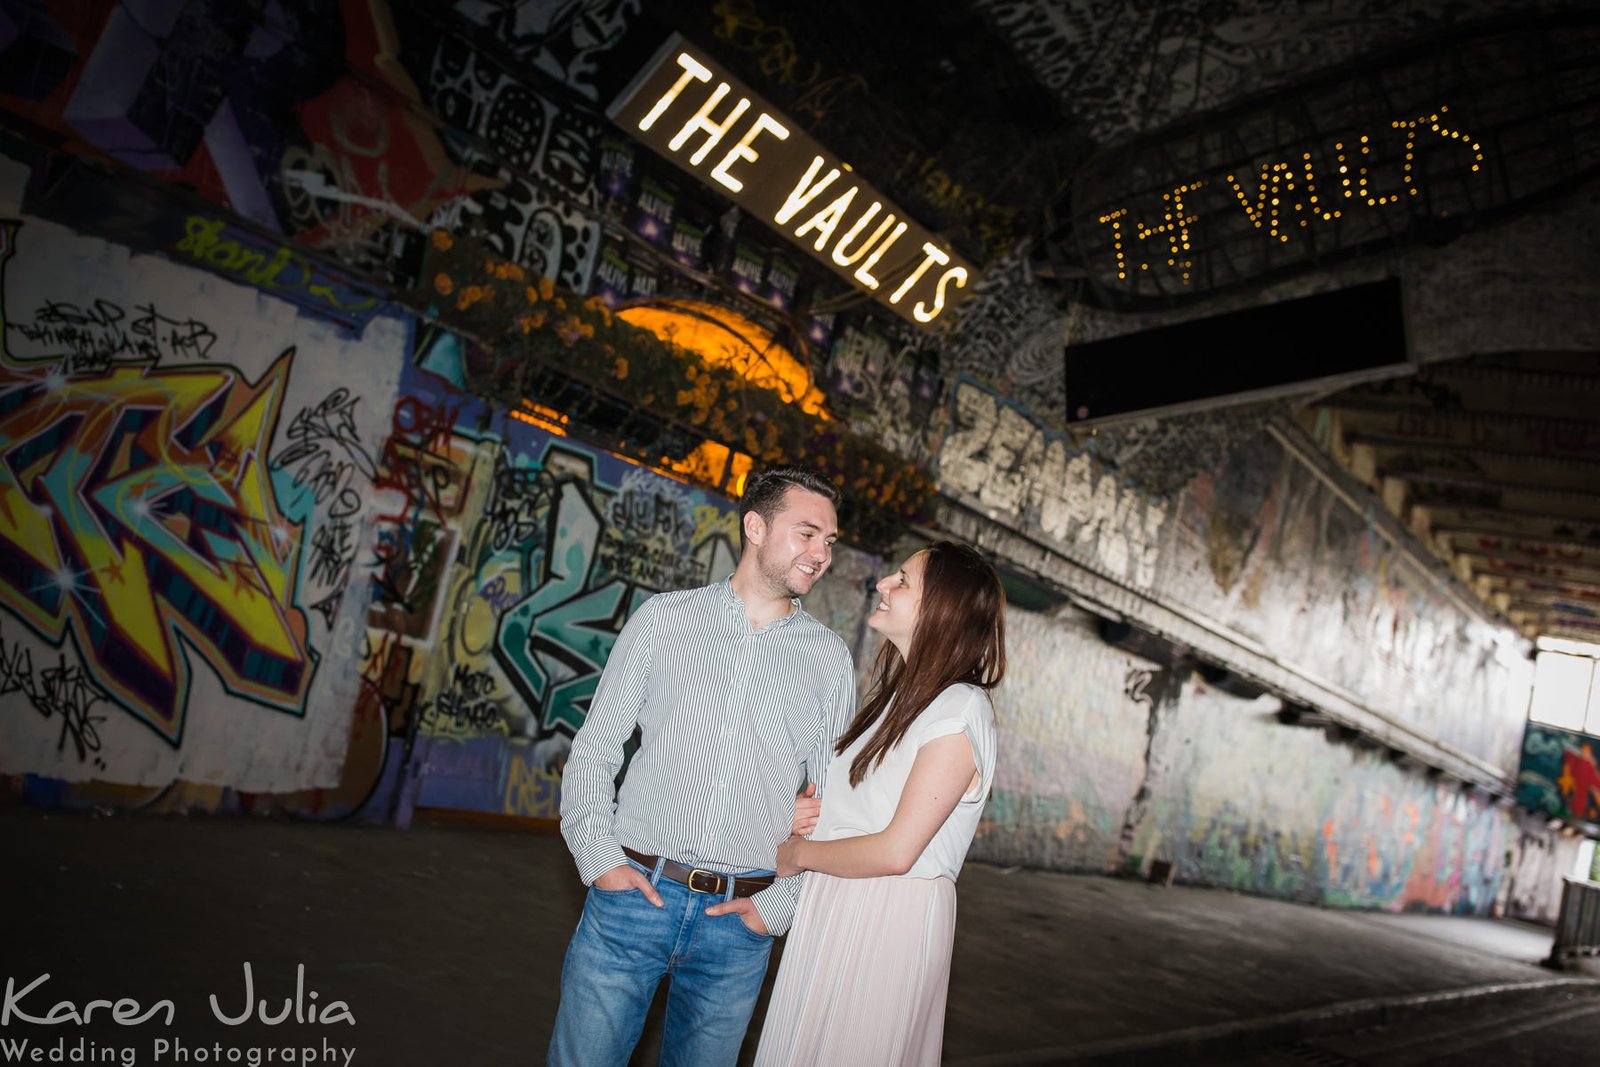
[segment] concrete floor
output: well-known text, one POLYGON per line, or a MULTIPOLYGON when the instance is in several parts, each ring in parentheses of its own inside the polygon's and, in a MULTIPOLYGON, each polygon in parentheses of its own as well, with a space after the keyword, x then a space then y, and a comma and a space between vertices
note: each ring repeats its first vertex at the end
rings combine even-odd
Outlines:
POLYGON ((1548 989, 1520 996, 1496 996, 1483 1003, 1476 1000, 1419 1015, 1297 1039, 1277 1045, 1181 1058, 1186 1067, 1305 1067, 1309 1063, 1332 1067, 1456 1067, 1463 1064, 1523 1067, 1592 1062, 1600 1045, 1600 982, 1588 986, 1548 989))
MULTIPOLYGON (((155 1053, 157 1040, 180 1040, 191 1052, 315 1047, 320 1053, 336 1047, 371 1065, 541 1063, 556 1003, 560 961, 584 896, 562 841, 550 835, 421 826, 411 831, 227 818, 148 818, 21 811, 0 811, 6 905, 0 936, 0 973, 24 986, 46 972, 51 977, 24 1001, 35 1016, 57 1002, 132 997, 144 1010, 170 999, 174 1017, 125 1026, 97 1016, 87 1025, 36 1026, 13 1019, 0 1039, 89 1041, 88 1050, 130 1046, 141 1064, 181 1062, 155 1053), (257 995, 277 1005, 294 993, 298 966, 304 966, 305 1001, 325 1013, 342 1000, 356 1022, 223 1025, 207 1003, 214 993, 225 1014, 237 1014, 248 961, 257 995)), ((1550 982, 1558 976, 1535 965, 1551 941, 1540 928, 1489 920, 1331 911, 1217 891, 976 865, 964 870, 946 1037, 946 1063, 959 1065, 1045 1062, 1203 1027, 1243 1026, 1368 998, 1394 998, 1496 985, 1550 982)), ((636 1063, 653 1062, 650 1030, 636 1063)))

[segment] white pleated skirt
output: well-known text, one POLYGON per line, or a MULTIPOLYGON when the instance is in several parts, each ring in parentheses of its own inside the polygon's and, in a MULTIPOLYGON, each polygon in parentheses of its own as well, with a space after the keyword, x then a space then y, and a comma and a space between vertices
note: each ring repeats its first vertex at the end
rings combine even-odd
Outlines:
POLYGON ((814 872, 807 874, 767 1012, 755 1062, 758 1067, 936 1067, 940 1063, 956 909, 955 883, 947 878, 838 878, 814 872))

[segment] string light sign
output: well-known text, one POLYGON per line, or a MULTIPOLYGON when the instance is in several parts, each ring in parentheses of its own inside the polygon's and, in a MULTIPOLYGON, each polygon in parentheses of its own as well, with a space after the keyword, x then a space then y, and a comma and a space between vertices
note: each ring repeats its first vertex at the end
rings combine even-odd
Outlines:
POLYGON ((923 228, 783 115, 675 33, 607 110, 613 122, 774 229, 836 275, 907 320, 922 326, 942 322, 972 289, 977 272, 945 242, 923 228))
MULTIPOLYGON (((1272 159, 1231 167, 1215 177, 1187 179, 1161 193, 1159 205, 1136 214, 1128 207, 1111 208, 1094 216, 1100 232, 1085 243, 1100 265, 1099 278, 1108 288, 1140 290, 1141 272, 1156 291, 1197 287, 1197 248, 1213 253, 1213 260, 1226 256, 1282 264, 1316 255, 1319 242, 1325 249, 1392 236, 1391 219, 1360 217, 1363 212, 1399 205, 1424 191, 1417 159, 1424 138, 1455 142, 1451 159, 1435 159, 1429 173, 1454 170, 1460 175, 1480 173, 1485 161, 1483 146, 1467 132, 1449 126, 1448 104, 1415 118, 1390 120, 1383 135, 1354 133, 1319 152, 1301 151, 1286 159, 1272 159), (1301 246, 1275 253, 1273 246, 1299 240, 1301 246), (1218 238, 1232 238, 1232 249, 1220 248, 1218 238)), ((1204 288, 1213 288, 1219 269, 1234 274, 1232 262, 1209 262, 1204 288)))
POLYGON ((1572 131, 1591 128, 1600 112, 1594 78, 1573 81, 1567 71, 1587 68, 1600 36, 1592 16, 1544 25, 1522 20, 1478 29, 1453 42, 1379 59, 1277 92, 1267 100, 1208 115, 1103 153, 1080 168, 1065 213, 1071 222, 1049 238, 1059 274, 1087 278, 1090 293, 1106 306, 1133 310, 1172 306, 1233 286, 1264 281, 1386 248, 1450 240, 1468 226, 1516 211, 1535 198, 1575 186, 1600 171, 1600 148, 1594 138, 1574 138, 1572 131))

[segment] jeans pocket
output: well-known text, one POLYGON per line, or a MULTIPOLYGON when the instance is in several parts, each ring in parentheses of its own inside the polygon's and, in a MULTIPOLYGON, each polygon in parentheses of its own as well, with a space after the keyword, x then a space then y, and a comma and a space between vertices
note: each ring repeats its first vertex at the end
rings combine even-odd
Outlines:
POLYGON ((725 914, 722 918, 731 920, 736 927, 738 932, 752 941, 764 945, 770 944, 773 940, 773 935, 757 932, 750 927, 738 912, 725 914))
MULTIPOLYGON (((641 890, 636 886, 632 886, 619 890, 605 890, 596 885, 591 885, 590 890, 603 898, 616 899, 624 898, 629 894, 638 894, 642 896, 641 890)), ((627 861, 627 866, 649 879, 651 872, 630 858, 627 861)))
POLYGON ((580 924, 616 951, 631 956, 642 944, 654 942, 662 936, 666 917, 636 888, 606 891, 591 886, 580 924))

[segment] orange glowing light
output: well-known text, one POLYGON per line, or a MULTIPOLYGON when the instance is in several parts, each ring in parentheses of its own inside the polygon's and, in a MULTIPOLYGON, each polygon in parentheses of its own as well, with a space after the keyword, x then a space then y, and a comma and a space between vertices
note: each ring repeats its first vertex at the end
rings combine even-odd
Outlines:
POLYGON ((753 457, 707 439, 682 459, 674 460, 664 456, 653 469, 686 484, 699 483, 722 487, 734 497, 741 495, 746 477, 754 465, 753 457))
POLYGON ((700 356, 707 364, 730 367, 753 384, 772 391, 789 403, 796 403, 807 413, 826 419, 823 393, 814 385, 809 369, 762 326, 732 310, 707 302, 663 299, 617 311, 616 317, 700 356))
POLYGON ((664 467, 689 479, 712 485, 720 485, 726 470, 731 450, 726 446, 707 439, 679 461, 664 458, 664 467))
POLYGON ((524 401, 525 407, 511 410, 510 415, 514 418, 537 426, 559 436, 567 436, 566 424, 570 421, 566 415, 544 406, 524 401))

